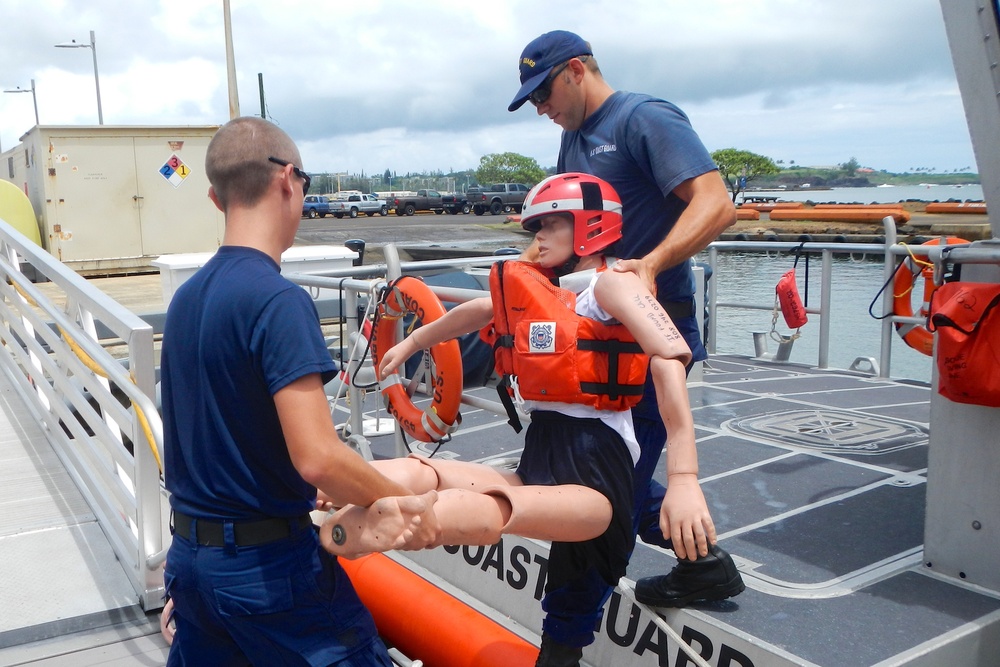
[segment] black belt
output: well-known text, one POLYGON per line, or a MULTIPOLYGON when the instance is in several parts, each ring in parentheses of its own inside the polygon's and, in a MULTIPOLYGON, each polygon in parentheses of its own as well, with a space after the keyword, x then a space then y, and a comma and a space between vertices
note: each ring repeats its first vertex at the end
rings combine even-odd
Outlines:
POLYGON ((660 302, 661 305, 672 320, 689 318, 694 316, 693 298, 680 301, 674 301, 660 302))
POLYGON ((239 520, 225 521, 198 519, 177 511, 172 511, 172 532, 202 546, 225 547, 225 524, 231 524, 233 529, 235 545, 243 547, 260 545, 291 537, 293 533, 313 524, 309 514, 294 518, 273 518, 255 521, 243 521, 239 520), (196 536, 192 537, 192 524, 194 524, 196 536))

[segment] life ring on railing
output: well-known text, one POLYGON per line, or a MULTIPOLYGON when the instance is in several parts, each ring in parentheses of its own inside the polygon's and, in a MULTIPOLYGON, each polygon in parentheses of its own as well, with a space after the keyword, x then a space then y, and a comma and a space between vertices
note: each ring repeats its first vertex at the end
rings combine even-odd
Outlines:
MULTIPOLYGON (((906 257, 897 270, 893 282, 893 315, 910 317, 914 315, 911 299, 912 293, 916 285, 918 276, 922 275, 924 279, 922 301, 919 312, 921 317, 927 318, 931 296, 937 288, 933 276, 933 266, 919 266, 914 256, 906 257)), ((930 357, 933 352, 933 335, 924 324, 902 323, 896 322, 895 327, 897 332, 910 347, 930 357)), ((947 245, 969 243, 969 241, 956 237, 948 237, 944 240, 947 245)), ((933 238, 920 245, 940 245, 940 238, 933 238)))
MULTIPOLYGON (((457 427, 463 384, 462 358, 458 341, 454 339, 432 346, 429 353, 432 401, 425 411, 415 406, 398 372, 380 381, 381 392, 386 402, 387 409, 396 419, 405 432, 415 439, 424 442, 439 442, 457 427)), ((377 370, 383 354, 397 343, 397 322, 409 312, 426 325, 442 317, 446 311, 438 298, 425 283, 411 276, 403 276, 389 285, 377 309, 372 335, 372 352, 377 370)))

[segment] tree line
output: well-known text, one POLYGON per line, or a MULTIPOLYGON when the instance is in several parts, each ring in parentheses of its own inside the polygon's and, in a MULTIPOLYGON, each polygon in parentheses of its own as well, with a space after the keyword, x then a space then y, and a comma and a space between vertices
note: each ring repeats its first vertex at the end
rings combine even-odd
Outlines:
MULTIPOLYGON (((766 156, 735 148, 725 148, 710 153, 734 201, 753 183, 757 187, 797 186, 809 182, 812 186, 843 187, 862 187, 883 184, 907 184, 930 180, 945 184, 959 184, 978 182, 978 175, 967 171, 941 175, 922 168, 914 174, 894 174, 862 168, 855 156, 833 168, 812 168, 796 166, 794 160, 787 166, 766 156)), ((535 159, 511 152, 482 155, 478 168, 457 171, 399 175, 390 169, 372 176, 340 174, 313 174, 313 180, 322 192, 334 192, 342 190, 359 190, 363 192, 413 190, 428 188, 444 191, 465 192, 469 187, 497 183, 521 183, 532 186, 555 172, 554 167, 543 169, 535 159)))
POLYGON ((388 168, 383 173, 367 176, 363 172, 359 175, 353 174, 334 174, 322 173, 310 174, 318 192, 336 192, 344 190, 357 190, 367 193, 378 191, 397 191, 427 189, 462 192, 466 191, 468 187, 498 183, 521 183, 530 186, 537 184, 555 170, 547 171, 539 166, 535 159, 511 152, 483 155, 478 168, 459 171, 422 173, 418 174, 408 173, 401 175, 388 168))

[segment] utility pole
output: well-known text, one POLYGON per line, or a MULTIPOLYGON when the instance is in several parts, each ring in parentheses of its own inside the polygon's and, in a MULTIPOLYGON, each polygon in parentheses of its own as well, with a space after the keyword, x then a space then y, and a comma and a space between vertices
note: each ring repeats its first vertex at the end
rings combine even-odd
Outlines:
POLYGON ((223 0, 224 18, 226 52, 227 64, 227 73, 229 100, 230 120, 239 117, 240 113, 233 46, 231 23, 231 19, 230 4, 229 0, 223 0))

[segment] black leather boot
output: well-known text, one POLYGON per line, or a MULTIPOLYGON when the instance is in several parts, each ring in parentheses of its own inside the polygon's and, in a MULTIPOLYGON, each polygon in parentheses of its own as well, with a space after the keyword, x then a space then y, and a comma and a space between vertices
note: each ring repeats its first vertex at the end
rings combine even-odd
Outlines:
POLYGON ((680 607, 698 601, 712 601, 721 600, 737 595, 745 589, 745 585, 730 555, 716 544, 709 547, 709 554, 694 561, 680 560, 669 574, 643 578, 636 582, 635 595, 637 600, 648 605, 658 607, 680 607))
POLYGON ((574 647, 561 644, 553 640, 548 634, 543 633, 540 652, 534 667, 579 667, 583 651, 582 647, 574 647))

